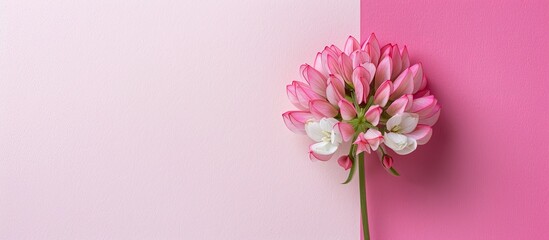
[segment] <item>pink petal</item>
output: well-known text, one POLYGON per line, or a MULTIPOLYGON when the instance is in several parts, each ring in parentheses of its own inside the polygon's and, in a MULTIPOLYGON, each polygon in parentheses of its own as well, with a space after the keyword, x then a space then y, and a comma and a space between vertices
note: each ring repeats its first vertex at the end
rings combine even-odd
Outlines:
POLYGON ((328 78, 327 82, 327 86, 326 93, 327 99, 332 105, 337 106, 339 102, 343 97, 345 93, 345 87, 343 81, 333 76, 332 76, 328 78))
POLYGON ((413 104, 413 99, 412 95, 408 94, 407 94, 397 99, 388 107, 386 112, 390 115, 393 116, 399 113, 402 113, 411 108, 413 104))
POLYGON ((374 101, 373 103, 382 107, 385 107, 393 90, 393 85, 391 81, 390 80, 386 80, 386 81, 382 83, 376 91, 374 95, 374 101))
POLYGON ((315 60, 313 66, 313 67, 324 75, 328 75, 328 70, 323 67, 322 58, 322 53, 318 52, 315 58, 315 60))
POLYGON ((380 56, 380 46, 376 37, 374 33, 372 33, 366 42, 363 44, 362 49, 368 53, 371 59, 371 62, 377 66, 379 62, 380 56))
POLYGON ((417 125, 416 129, 410 133, 406 134, 407 136, 416 140, 418 145, 422 145, 427 143, 430 139, 432 135, 432 129, 430 126, 426 125, 420 125, 417 125))
POLYGON ((423 79, 423 72, 422 65, 420 64, 414 64, 414 65, 410 67, 410 71, 412 72, 413 78, 414 89, 413 89, 412 93, 416 93, 421 88, 423 79))
POLYGON ((310 111, 313 115, 316 118, 320 120, 320 119, 325 118, 330 118, 335 117, 338 113, 337 109, 333 107, 330 103, 325 100, 321 99, 316 99, 318 100, 314 100, 310 101, 309 106, 310 111))
POLYGON ((350 55, 351 55, 351 53, 361 48, 359 43, 354 37, 350 36, 349 36, 345 44, 344 51, 345 54, 350 55))
POLYGON ((393 45, 391 51, 390 55, 392 59, 393 65, 391 77, 391 79, 395 79, 400 73, 402 69, 402 62, 400 52, 398 45, 393 45))
POLYGON ((412 106, 409 112, 413 112, 418 114, 420 118, 424 117, 423 118, 431 116, 435 113, 432 111, 434 111, 437 104, 437 99, 432 95, 428 95, 430 96, 427 96, 415 99, 414 98, 412 106))
POLYGON ((406 46, 404 46, 404 47, 401 54, 402 60, 402 69, 405 69, 409 67, 410 65, 410 61, 408 51, 406 46))
POLYGON ((421 83, 421 87, 420 85, 419 90, 424 90, 426 88, 427 84, 427 79, 425 75, 426 74, 423 74, 423 78, 421 83))
POLYGON ((361 67, 357 67, 353 72, 352 77, 352 81, 355 91, 355 100, 356 100, 358 104, 360 104, 367 101, 368 94, 370 90, 369 85, 369 81, 370 77, 369 73, 365 68, 361 67))
POLYGON ((388 155, 384 155, 382 158, 382 164, 384 167, 384 168, 388 169, 392 167, 393 163, 394 162, 392 157, 388 155))
POLYGON ((343 122, 339 122, 334 126, 341 135, 344 142, 351 140, 354 134, 354 128, 348 123, 343 122))
POLYGON ((300 104, 301 105, 306 109, 308 109, 308 105, 310 100, 321 99, 323 99, 323 97, 314 92, 310 87, 310 86, 304 83, 296 81, 293 81, 292 85, 295 85, 295 89, 297 98, 300 104))
POLYGON ((375 149, 376 151, 383 140, 383 136, 382 136, 381 132, 375 129, 368 129, 364 135, 364 138, 368 143, 371 149, 375 151, 375 149))
POLYGON ((377 125, 379 122, 382 111, 382 108, 378 105, 373 105, 366 111, 365 115, 365 119, 374 126, 378 126, 377 125))
POLYGON ((343 156, 342 156, 337 160, 338 164, 346 170, 350 169, 352 166, 352 162, 349 156, 345 155, 343 156))
POLYGON ((400 97, 405 94, 412 94, 414 87, 413 79, 413 75, 411 71, 409 69, 405 69, 394 81, 394 90, 392 94, 391 95, 390 99, 396 99, 400 97))
POLYGON ((339 58, 339 59, 341 66, 341 70, 342 72, 340 74, 346 82, 351 83, 352 79, 351 79, 353 71, 352 61, 350 57, 345 54, 341 54, 339 58))
POLYGON ((284 122, 288 128, 292 131, 296 133, 303 134, 305 134, 305 130, 304 128, 307 121, 314 118, 312 114, 306 111, 288 111, 282 114, 282 115, 284 122))
POLYGON ((326 161, 330 160, 333 155, 334 154, 328 155, 324 155, 318 154, 314 152, 311 150, 309 150, 309 157, 311 161, 319 160, 320 161, 326 161))
POLYGON ((383 81, 392 79, 391 78, 392 68, 393 68, 392 64, 392 59, 388 56, 387 56, 382 59, 377 67, 375 77, 375 85, 376 87, 380 86, 383 81))
POLYGON ((360 50, 355 50, 357 51, 352 52, 350 56, 350 57, 352 61, 352 67, 355 68, 365 63, 370 62, 370 58, 368 54, 364 51, 360 50))
POLYGON ((368 81, 368 84, 370 84, 374 78, 376 72, 376 68, 374 64, 372 63, 365 63, 361 66, 364 67, 368 72, 370 77, 368 81))
POLYGON ((342 51, 336 46, 335 45, 331 45, 330 48, 330 50, 331 48, 333 52, 336 53, 337 57, 338 56, 340 55, 344 52, 342 51))
POLYGON ((367 141, 364 137, 364 133, 362 131, 357 137, 357 138, 353 144, 355 144, 357 147, 356 152, 357 156, 359 153, 365 152, 369 153, 371 152, 370 147, 367 141))
POLYGON ((326 87, 327 85, 325 76, 314 68, 310 66, 305 64, 304 70, 302 72, 305 79, 309 84, 310 85, 312 90, 319 95, 325 97, 326 87))
POLYGON ((347 100, 348 99, 342 98, 338 103, 339 108, 341 113, 342 119, 346 120, 350 120, 356 117, 356 110, 352 103, 347 100))
POLYGON ((342 71, 339 63, 335 57, 336 56, 328 55, 327 58, 327 65, 329 73, 335 75, 341 75, 342 71))
POLYGON ((286 86, 287 95, 291 103, 299 109, 304 110, 308 109, 307 108, 301 105, 297 96, 295 84, 290 84, 286 86))
POLYGON ((432 116, 425 118, 420 118, 419 120, 419 124, 423 124, 425 125, 432 126, 437 122, 440 115, 440 109, 441 109, 440 105, 436 105, 435 109, 432 111, 434 112, 432 116))

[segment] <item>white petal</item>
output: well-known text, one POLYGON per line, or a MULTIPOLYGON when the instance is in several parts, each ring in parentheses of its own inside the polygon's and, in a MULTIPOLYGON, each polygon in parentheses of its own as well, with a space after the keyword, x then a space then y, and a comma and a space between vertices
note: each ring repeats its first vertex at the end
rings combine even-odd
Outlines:
POLYGON ((388 120, 386 124, 387 130, 392 131, 395 127, 399 126, 402 120, 403 116, 402 114, 396 114, 396 115, 392 117, 388 120))
POLYGON ((400 133, 409 133, 413 131, 416 127, 418 123, 419 119, 419 117, 417 114, 413 113, 402 113, 403 117, 401 122, 400 125, 400 133))
POLYGON ((317 142, 320 142, 324 136, 320 127, 320 126, 319 122, 313 121, 308 121, 305 125, 305 130, 308 136, 313 140, 317 142))
POLYGON ((407 140, 406 147, 400 150, 395 150, 396 153, 400 155, 405 155, 410 153, 414 151, 417 147, 417 143, 415 139, 411 138, 407 138, 407 140))
POLYGON ((338 147, 338 145, 332 144, 328 142, 319 142, 310 146, 310 149, 315 153, 322 155, 330 155, 336 152, 338 147))
POLYGON ((403 149, 407 146, 408 138, 407 136, 401 134, 395 133, 386 133, 384 136, 384 142, 386 146, 394 150, 395 152, 403 149))
POLYGON ((339 121, 337 119, 333 118, 324 118, 320 120, 320 129, 327 132, 331 132, 335 124, 337 124, 339 121))
POLYGON ((334 129, 331 132, 331 143, 334 144, 338 145, 343 142, 343 141, 342 137, 340 133, 334 129))

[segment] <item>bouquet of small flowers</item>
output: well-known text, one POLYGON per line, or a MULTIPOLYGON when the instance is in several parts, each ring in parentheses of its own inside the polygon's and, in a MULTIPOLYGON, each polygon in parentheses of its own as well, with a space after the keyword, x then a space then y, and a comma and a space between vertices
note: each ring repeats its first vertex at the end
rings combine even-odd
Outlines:
POLYGON ((292 104, 300 110, 282 113, 284 122, 291 131, 306 135, 315 142, 309 146, 309 159, 325 161, 331 159, 341 145, 348 142, 350 146, 348 154, 338 157, 338 164, 350 173, 345 183, 351 182, 356 166, 359 171, 359 178, 363 232, 364 239, 369 239, 364 168, 364 154, 377 153, 380 163, 390 173, 397 176, 400 174, 394 169, 391 154, 405 155, 414 151, 418 145, 427 144, 432 134, 432 127, 438 120, 441 107, 427 87, 427 79, 424 74, 421 63, 411 65, 406 45, 401 51, 397 45, 390 44, 381 47, 373 33, 362 45, 350 35, 342 50, 333 45, 325 47, 323 51, 317 54, 313 65, 304 64, 299 68, 303 81, 294 81, 286 87, 287 95, 292 104))

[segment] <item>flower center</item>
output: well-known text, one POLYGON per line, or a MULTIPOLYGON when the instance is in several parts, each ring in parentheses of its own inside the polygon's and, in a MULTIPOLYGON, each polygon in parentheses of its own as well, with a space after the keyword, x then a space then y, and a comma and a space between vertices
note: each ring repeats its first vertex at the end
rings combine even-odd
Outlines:
POLYGON ((331 142, 331 132, 326 131, 322 131, 322 135, 325 135, 322 137, 322 141, 325 142, 331 142))

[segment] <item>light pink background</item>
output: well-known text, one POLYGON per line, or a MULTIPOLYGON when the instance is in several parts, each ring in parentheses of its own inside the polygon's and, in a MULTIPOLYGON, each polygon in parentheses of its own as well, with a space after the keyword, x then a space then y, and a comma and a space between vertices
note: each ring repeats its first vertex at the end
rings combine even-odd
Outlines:
POLYGON ((322 164, 311 163, 307 157, 308 140, 286 130, 280 113, 293 107, 286 98, 285 85, 299 76, 299 65, 312 60, 317 51, 330 43, 343 44, 348 34, 359 35, 359 2, 342 0, 225 1, 213 0, 156 1, 96 0, 13 1, 0 1, 0 240, 32 239, 144 239, 233 240, 280 239, 358 239, 359 219, 357 181, 346 187, 339 184, 347 175, 333 162, 322 164))
POLYGON ((373 239, 547 239, 549 220, 548 148, 544 137, 549 135, 545 94, 548 89, 547 4, 542 2, 525 4, 495 1, 450 3, 424 2, 411 4, 391 1, 362 2, 362 22, 359 18, 359 1, 328 0, 284 1, 0 1, 0 31, 0 239, 359 239, 359 211, 357 181, 343 187, 340 183, 346 175, 335 162, 311 163, 306 157, 307 138, 290 133, 283 125, 280 114, 292 106, 285 98, 284 86, 298 76, 298 65, 309 61, 326 43, 342 44, 348 34, 366 34, 375 30, 380 40, 408 44, 413 60, 422 60, 432 87, 445 108, 431 144, 395 164, 404 177, 392 178, 375 164, 368 164, 368 193, 373 239))
POLYGON ((444 108, 430 144, 419 148, 417 152, 407 157, 397 159, 396 166, 403 176, 399 178, 389 177, 372 164, 368 165, 368 187, 373 239, 501 239, 549 239, 549 176, 549 149, 546 138, 549 134, 548 119, 549 63, 548 1, 384 1, 362 0, 361 5, 361 35, 363 39, 374 31, 382 42, 390 41, 408 45, 412 59, 423 63, 432 88, 444 108))

